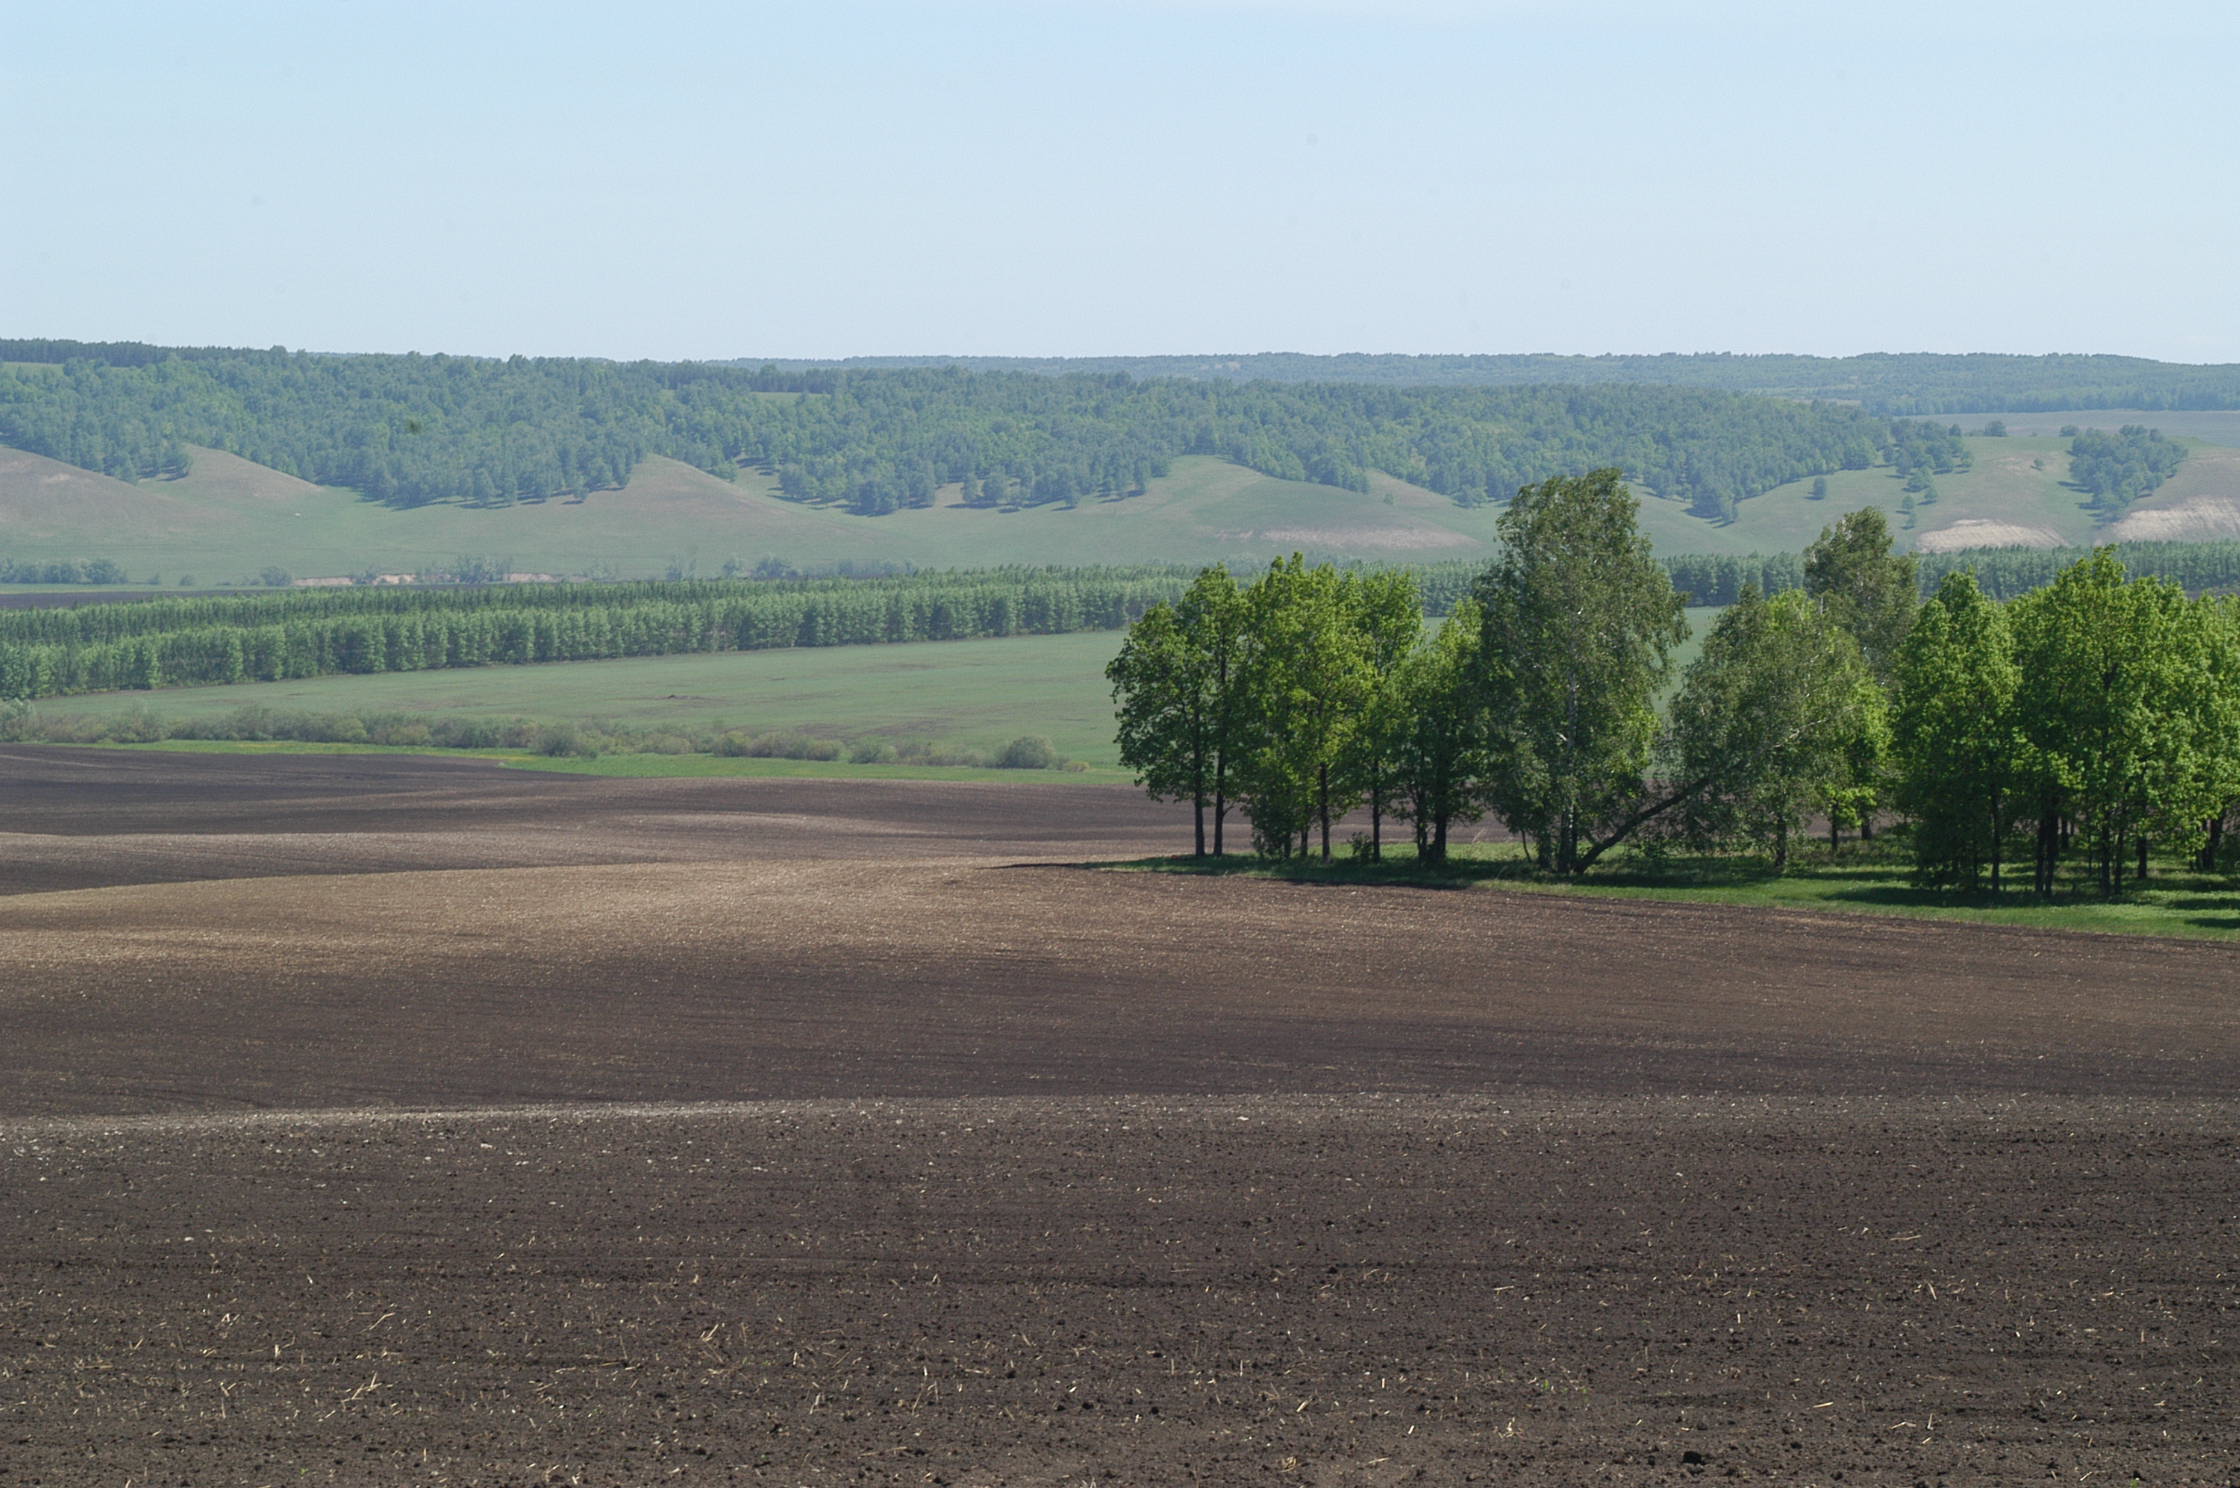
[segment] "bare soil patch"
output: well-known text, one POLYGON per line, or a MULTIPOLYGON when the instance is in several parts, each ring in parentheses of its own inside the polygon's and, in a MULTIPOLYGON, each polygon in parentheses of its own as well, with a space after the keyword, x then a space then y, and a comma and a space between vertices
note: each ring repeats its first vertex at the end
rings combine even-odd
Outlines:
POLYGON ((2063 536, 2046 528, 1982 518, 1963 518, 1943 528, 1921 533, 1914 543, 1918 551, 1931 553, 1984 548, 2057 548, 2064 545, 2063 536))
POLYGON ((1532 1483, 2232 1481, 2234 1237, 2240 1230, 2240 952, 2216 946, 1675 905, 1092 873, 1068 864, 1178 848, 1187 820, 1122 790, 794 780, 628 781, 518 774, 408 757, 270 759, 28 749, 0 755, 0 966, 0 1485, 111 1482, 1532 1483))

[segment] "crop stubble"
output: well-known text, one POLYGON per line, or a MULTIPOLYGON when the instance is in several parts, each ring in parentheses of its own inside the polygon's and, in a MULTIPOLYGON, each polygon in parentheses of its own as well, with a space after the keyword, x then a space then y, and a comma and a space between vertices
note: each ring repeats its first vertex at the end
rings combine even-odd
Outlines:
POLYGON ((0 897, 0 1484, 107 1482, 1604 1482, 2231 1481, 2240 1167, 2233 1120, 2237 953, 2222 947, 1689 906, 1088 873, 1064 864, 1171 848, 1182 820, 1123 791, 808 781, 601 781, 400 759, 267 759, 32 750, 0 757, 9 897, 0 897))

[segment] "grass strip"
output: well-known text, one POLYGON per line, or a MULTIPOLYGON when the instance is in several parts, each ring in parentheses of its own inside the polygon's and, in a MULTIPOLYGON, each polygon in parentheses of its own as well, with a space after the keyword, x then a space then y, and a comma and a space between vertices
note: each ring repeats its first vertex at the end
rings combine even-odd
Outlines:
POLYGON ((1302 883, 1405 886, 1450 890, 1484 887, 1595 898, 1646 899, 1797 911, 1975 922, 2031 929, 2226 940, 2240 938, 2240 899, 2228 873, 2199 871, 2181 859, 2157 859, 2149 878, 2110 901, 2080 882, 2043 901, 2018 888, 1970 896, 1918 888, 1909 883, 1910 850, 1901 831, 1831 852, 1824 843, 1793 854, 1788 872, 1776 876, 1766 860, 1755 856, 1621 853, 1577 879, 1558 879, 1535 868, 1518 843, 1474 844, 1455 848, 1445 866, 1420 862, 1411 843, 1387 844, 1382 863, 1346 855, 1325 864, 1318 859, 1275 860, 1242 855, 1203 860, 1182 856, 1109 864, 1114 870, 1260 877, 1302 883))

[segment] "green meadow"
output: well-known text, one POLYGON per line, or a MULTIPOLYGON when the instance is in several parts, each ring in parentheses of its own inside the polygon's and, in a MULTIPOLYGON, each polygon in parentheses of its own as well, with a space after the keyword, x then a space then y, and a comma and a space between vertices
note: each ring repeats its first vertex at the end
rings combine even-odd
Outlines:
MULTIPOLYGON (((2011 887, 2000 895, 1957 896, 1913 887, 1909 881, 1910 849, 1901 832, 1831 850, 1825 842, 1800 846, 1786 873, 1776 876, 1764 860, 1748 855, 1696 856, 1621 849, 1578 880, 1554 880, 1535 871, 1520 843, 1469 840, 1484 829, 1461 827, 1448 864, 1438 869, 1419 864, 1402 824, 1382 863, 1360 862, 1344 851, 1327 866, 1318 860, 1269 861, 1235 855, 1216 860, 1161 858, 1114 866, 1128 871, 1239 874, 1322 884, 1388 883, 1447 889, 1490 887, 1549 894, 1723 904, 1802 913, 1862 914, 1968 921, 2033 929, 2225 939, 2240 938, 2240 915, 2227 874, 2200 874, 2182 860, 2159 859, 2145 885, 2128 887, 2120 900, 2102 900, 2082 884, 2065 888, 2047 903, 2011 887)), ((2028 885, 2028 859, 2020 867, 2021 883, 2028 885)))
POLYGON ((847 741, 924 739, 956 747, 993 750, 1020 736, 1046 735, 1063 755, 1095 765, 1116 766, 1111 698, 1101 671, 1122 642, 1119 631, 1068 635, 708 654, 441 671, 338 676, 308 680, 70 697, 39 705, 40 714, 111 719, 140 712, 157 719, 214 719, 246 706, 307 713, 396 713, 621 725, 640 732, 675 727, 730 727, 764 733, 786 731, 847 741))

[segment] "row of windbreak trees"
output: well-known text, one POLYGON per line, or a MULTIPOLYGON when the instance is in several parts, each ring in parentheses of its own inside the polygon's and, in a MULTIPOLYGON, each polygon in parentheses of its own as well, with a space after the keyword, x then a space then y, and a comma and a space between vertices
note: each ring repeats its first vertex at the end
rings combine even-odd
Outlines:
POLYGON ((1521 835, 1546 870, 1577 874, 1627 840, 1763 850, 1785 868, 1792 838, 1816 815, 1837 835, 1894 808, 1912 818, 1919 881, 1951 889, 1999 888, 2003 861, 2030 857, 2039 893, 2055 889, 2063 863, 2081 859, 2103 893, 2120 889, 2130 858, 2144 875, 2149 842, 2212 853, 2219 823, 2240 793, 2240 616, 2229 598, 2191 598, 2168 580, 2129 577, 2111 553, 2076 560, 2047 587, 2001 605, 1965 569, 1947 575, 1924 607, 1913 559, 1895 556, 1879 510, 1850 514, 1803 555, 1801 586, 1768 598, 1752 586, 1718 619, 1662 717, 1655 704, 1685 627, 1680 594, 1635 529, 1635 507, 1613 470, 1527 488, 1501 517, 1505 550, 1430 636, 1406 620, 1407 578, 1278 564, 1247 587, 1217 568, 1136 624, 1111 667, 1123 758, 1151 793, 1196 804, 1199 852, 1221 852, 1226 813, 1242 807, 1258 850, 1281 857, 1329 846, 1329 822, 1363 802, 1372 809, 1374 855, 1387 812, 1413 822, 1420 855, 1442 860, 1452 824, 1494 814, 1521 835))
POLYGON ((0 698, 33 699, 83 692, 701 652, 936 640, 1118 628, 1182 591, 1187 577, 1177 570, 1150 567, 1059 570, 1015 569, 860 580, 488 586, 472 588, 299 590, 265 595, 187 598, 0 612, 0 698))

